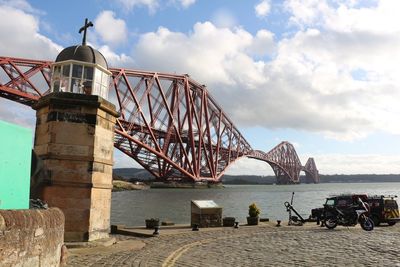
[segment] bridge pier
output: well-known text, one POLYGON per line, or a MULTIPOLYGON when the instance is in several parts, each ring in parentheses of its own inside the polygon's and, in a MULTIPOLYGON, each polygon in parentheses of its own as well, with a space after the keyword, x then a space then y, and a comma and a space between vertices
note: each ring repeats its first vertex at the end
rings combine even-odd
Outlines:
POLYGON ((36 116, 37 117, 34 148, 35 152, 44 162, 44 168, 47 173, 47 180, 40 193, 40 197, 52 207, 59 207, 65 215, 65 241, 89 241, 108 237, 110 222, 110 215, 112 180, 114 128, 117 115, 114 105, 99 96, 67 93, 51 93, 38 101, 33 107, 37 111, 36 116))

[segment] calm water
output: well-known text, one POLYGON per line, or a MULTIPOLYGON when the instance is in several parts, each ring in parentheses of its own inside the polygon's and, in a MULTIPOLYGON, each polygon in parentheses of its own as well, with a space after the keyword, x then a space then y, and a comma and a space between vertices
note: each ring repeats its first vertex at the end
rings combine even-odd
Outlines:
POLYGON ((294 201, 294 206, 299 213, 307 218, 312 208, 321 207, 324 202, 326 197, 333 194, 350 193, 387 194, 400 196, 400 183, 349 183, 333 184, 311 184, 289 185, 227 185, 222 189, 153 189, 138 191, 132 191, 114 192, 112 196, 111 221, 112 224, 124 224, 128 226, 135 226, 144 225, 145 218, 159 218, 162 220, 168 219, 179 224, 190 224, 190 200, 214 200, 218 205, 223 207, 223 217, 227 216, 234 217, 241 222, 245 222, 249 205, 254 201, 261 209, 261 217, 273 220, 281 219, 286 220, 289 218, 283 203, 290 200, 293 191, 295 192, 294 201))

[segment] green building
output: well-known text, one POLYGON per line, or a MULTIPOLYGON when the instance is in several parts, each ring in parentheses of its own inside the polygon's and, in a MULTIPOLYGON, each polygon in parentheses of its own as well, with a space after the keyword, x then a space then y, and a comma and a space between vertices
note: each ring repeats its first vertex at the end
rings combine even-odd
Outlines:
POLYGON ((0 209, 29 209, 29 203, 30 177, 31 165, 32 137, 32 130, 12 124, 0 121, 0 209))

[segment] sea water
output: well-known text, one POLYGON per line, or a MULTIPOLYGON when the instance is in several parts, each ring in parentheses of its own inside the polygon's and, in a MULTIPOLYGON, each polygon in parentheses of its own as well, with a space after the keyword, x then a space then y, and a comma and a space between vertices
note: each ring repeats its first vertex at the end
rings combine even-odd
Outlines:
POLYGON ((261 210, 260 218, 268 218, 274 221, 279 220, 288 221, 288 214, 284 205, 285 201, 291 202, 292 193, 294 192, 293 205, 302 217, 308 218, 313 208, 322 207, 326 197, 337 194, 350 193, 364 193, 376 195, 396 195, 400 197, 400 183, 325 183, 319 184, 279 185, 225 185, 225 188, 219 189, 153 189, 134 191, 113 192, 112 196, 111 219, 111 224, 123 224, 129 226, 142 226, 147 218, 158 218, 171 221, 177 224, 190 224, 190 200, 213 200, 223 208, 223 217, 235 217, 237 221, 244 223, 248 214, 248 206, 254 202, 261 210))

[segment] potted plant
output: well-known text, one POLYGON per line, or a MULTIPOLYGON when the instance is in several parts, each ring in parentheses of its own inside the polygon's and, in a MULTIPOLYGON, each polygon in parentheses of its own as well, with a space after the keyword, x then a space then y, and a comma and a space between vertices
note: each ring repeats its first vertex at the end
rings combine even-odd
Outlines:
POLYGON ((159 218, 150 218, 152 219, 147 219, 145 220, 146 228, 149 229, 153 229, 158 226, 160 225, 160 221, 159 218))
POLYGON ((255 203, 252 203, 249 207, 249 216, 247 217, 247 221, 248 225, 258 225, 259 219, 260 210, 255 203))

